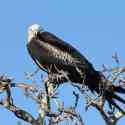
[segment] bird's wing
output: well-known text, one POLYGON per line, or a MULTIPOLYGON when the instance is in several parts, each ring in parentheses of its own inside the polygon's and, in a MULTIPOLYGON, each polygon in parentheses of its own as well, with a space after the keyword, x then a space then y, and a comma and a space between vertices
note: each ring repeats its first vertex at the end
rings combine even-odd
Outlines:
MULTIPOLYGON (((41 33, 42 32, 38 33, 38 37, 41 41, 45 41, 45 43, 46 43, 50 46, 55 47, 58 51, 54 52, 54 51, 52 52, 53 56, 54 57, 63 62, 66 64, 70 65, 74 65, 75 66, 85 68, 83 67, 89 68, 91 67, 92 69, 92 64, 88 62, 88 60, 76 49, 68 43, 62 40, 56 36, 51 33, 47 32, 43 32, 41 33)), ((51 47, 50 48, 51 51, 51 47)))
POLYGON ((59 38, 53 34, 49 32, 41 32, 37 34, 39 35, 38 36, 40 40, 44 41, 49 44, 58 48, 63 51, 68 52, 72 51, 76 51, 76 49, 68 43, 59 38))

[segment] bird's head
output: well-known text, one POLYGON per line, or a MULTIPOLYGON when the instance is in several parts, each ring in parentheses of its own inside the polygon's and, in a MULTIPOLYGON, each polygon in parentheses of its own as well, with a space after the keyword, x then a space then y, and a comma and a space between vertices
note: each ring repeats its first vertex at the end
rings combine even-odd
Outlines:
POLYGON ((32 38, 36 37, 37 33, 42 31, 43 30, 41 26, 37 24, 32 24, 34 25, 29 26, 28 31, 28 41, 29 43, 32 39, 32 38))

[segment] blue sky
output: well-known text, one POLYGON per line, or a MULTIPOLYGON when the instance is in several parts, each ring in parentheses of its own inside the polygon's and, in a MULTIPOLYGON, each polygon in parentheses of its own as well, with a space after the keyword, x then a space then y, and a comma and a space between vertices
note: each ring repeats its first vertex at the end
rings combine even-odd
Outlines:
MULTIPOLYGON (((25 81, 24 72, 30 71, 34 71, 36 67, 32 62, 30 58, 26 49, 27 35, 27 27, 33 23, 37 23, 44 27, 44 31, 45 30, 52 32, 61 38, 75 46, 82 53, 92 62, 95 68, 100 69, 102 64, 106 64, 108 66, 112 66, 113 64, 111 57, 114 52, 118 52, 119 56, 121 60, 121 64, 124 65, 125 61, 125 57, 124 53, 125 47, 125 0, 85 0, 79 0, 75 1, 71 0, 61 0, 63 1, 55 0, 19 0, 21 1, 13 0, 10 1, 6 0, 1 0, 0 3, 0 59, 1 57, 0 66, 0 74, 6 74, 12 77, 17 81, 25 81)), ((83 112, 83 118, 85 119, 86 125, 90 125, 93 124, 97 125, 101 123, 104 125, 104 123, 94 109, 90 109, 87 113, 83 112)), ((17 120, 13 115, 4 109, 0 108, 0 115, 3 115, 0 118, 1 123, 7 125, 15 125, 17 120)), ((31 101, 32 100, 27 101, 24 97, 21 101, 20 95, 21 97, 22 95, 20 90, 17 94, 18 105, 20 106, 23 104, 29 110, 34 113, 37 109, 31 101), (34 112, 32 110, 34 106, 34 112)), ((123 125, 124 119, 119 122, 119 125, 123 125)), ((69 90, 65 88, 64 91, 68 92, 69 90)), ((23 123, 26 125, 28 123, 23 123)))

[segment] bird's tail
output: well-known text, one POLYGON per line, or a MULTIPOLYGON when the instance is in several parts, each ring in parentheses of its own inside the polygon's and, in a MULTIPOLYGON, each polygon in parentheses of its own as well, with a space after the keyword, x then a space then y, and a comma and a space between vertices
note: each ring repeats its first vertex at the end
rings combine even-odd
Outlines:
MULTIPOLYGON (((99 76, 101 79, 99 81, 101 80, 101 83, 105 83, 100 85, 104 86, 105 89, 104 92, 105 90, 104 94, 105 98, 109 104, 109 105, 112 110, 112 107, 114 107, 118 109, 120 111, 125 114, 125 110, 124 110, 119 106, 118 102, 120 102, 124 104, 125 104, 125 99, 124 99, 117 94, 125 94, 125 88, 121 87, 123 86, 118 86, 117 84, 117 86, 112 83, 111 81, 107 80, 103 74, 99 72, 98 71, 99 76)), ((99 94, 99 91, 98 92, 99 94)))
POLYGON ((87 78, 88 76, 86 83, 92 83, 94 81, 95 84, 87 84, 90 89, 92 92, 95 91, 99 94, 103 94, 111 109, 113 109, 113 107, 117 109, 123 113, 125 114, 125 110, 124 110, 119 106, 118 102, 120 102, 124 104, 125 104, 125 100, 117 94, 125 94, 125 88, 121 87, 123 86, 118 86, 114 85, 111 81, 107 80, 103 74, 101 72, 97 71, 95 72, 93 73, 95 74, 89 74, 88 72, 87 78))
POLYGON ((118 101, 124 104, 125 104, 125 100, 121 97, 118 95, 117 94, 117 93, 121 94, 125 94, 125 89, 123 87, 119 86, 117 86, 113 85, 112 88, 112 90, 111 91, 107 91, 106 94, 106 99, 108 102, 111 109, 112 107, 112 106, 116 108, 120 111, 125 114, 125 110, 124 110, 118 105, 116 101, 118 101))

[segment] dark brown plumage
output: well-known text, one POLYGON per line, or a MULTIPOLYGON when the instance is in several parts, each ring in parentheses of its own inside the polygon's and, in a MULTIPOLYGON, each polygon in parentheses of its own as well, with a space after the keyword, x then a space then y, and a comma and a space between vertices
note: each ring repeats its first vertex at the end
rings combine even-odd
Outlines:
POLYGON ((29 32, 28 33, 29 35, 27 47, 30 55, 37 65, 43 70, 55 78, 53 82, 57 81, 56 85, 57 84, 58 84, 66 82, 69 80, 76 83, 80 84, 84 84, 93 92, 95 92, 99 94, 101 93, 100 87, 105 87, 104 90, 104 95, 106 99, 109 103, 111 107, 114 106, 118 109, 123 112, 121 108, 118 106, 114 100, 115 99, 123 103, 125 103, 125 102, 122 98, 115 94, 115 92, 121 93, 125 93, 125 89, 120 87, 115 86, 110 82, 105 79, 101 73, 95 70, 90 62, 77 50, 69 44, 52 34, 48 32, 45 32, 41 30, 39 25, 35 24, 29 28, 29 32), (67 74, 68 78, 68 79, 63 75, 61 74, 61 70, 62 71, 67 74), (56 80, 56 75, 60 78, 56 81, 56 80))

